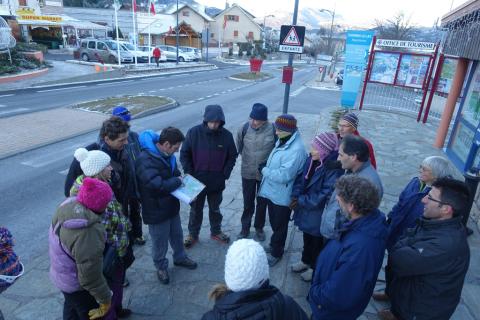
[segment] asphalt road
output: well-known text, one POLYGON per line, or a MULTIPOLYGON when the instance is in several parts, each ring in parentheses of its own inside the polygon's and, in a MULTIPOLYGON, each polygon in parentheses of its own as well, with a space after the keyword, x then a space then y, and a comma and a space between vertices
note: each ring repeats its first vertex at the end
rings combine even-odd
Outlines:
MULTIPOLYGON (((29 107, 29 112, 45 109, 65 106, 73 103, 121 94, 155 94, 169 96, 180 102, 180 106, 169 111, 132 121, 132 129, 136 131, 147 129, 159 130, 170 125, 178 127, 184 132, 201 121, 205 104, 220 104, 224 109, 226 117, 226 127, 234 132, 246 121, 252 104, 258 101, 266 104, 271 112, 282 112, 284 86, 281 82, 281 75, 276 66, 269 66, 270 71, 275 77, 269 81, 253 83, 230 80, 227 76, 240 71, 242 67, 132 81, 50 91, 35 92, 2 98, 2 104, 8 104, 10 108, 29 107)), ((0 224, 9 227, 17 241, 16 249, 26 264, 34 258, 47 253, 47 230, 55 209, 63 199, 63 184, 68 167, 75 149, 95 141, 97 133, 90 133, 11 157, 0 161, 0 195, 0 224)), ((302 85, 315 76, 316 68, 308 66, 295 73, 290 95, 289 113, 297 112, 317 114, 320 108, 339 104, 340 91, 324 91, 308 88, 302 85)))

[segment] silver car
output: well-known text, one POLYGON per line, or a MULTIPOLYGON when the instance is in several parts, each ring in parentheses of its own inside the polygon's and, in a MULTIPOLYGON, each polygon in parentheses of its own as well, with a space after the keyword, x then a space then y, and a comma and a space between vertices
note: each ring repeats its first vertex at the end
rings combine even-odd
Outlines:
MULTIPOLYGON (((166 56, 167 60, 172 61, 176 61, 177 57, 176 56, 176 46, 162 45, 157 46, 159 47, 162 53, 166 56)), ((184 52, 179 48, 179 52, 178 59, 179 62, 192 61, 196 60, 195 59, 195 58, 192 54, 184 52)))
MULTIPOLYGON (((118 56, 117 45, 116 41, 110 40, 88 39, 82 39, 80 44, 79 51, 79 57, 84 61, 101 61, 112 64, 118 63, 118 56)), ((132 54, 120 46, 120 61, 123 63, 131 63, 135 60, 132 54)))
MULTIPOLYGON (((148 56, 148 52, 150 49, 150 61, 155 64, 155 60, 153 56, 153 50, 156 48, 153 46, 150 47, 146 46, 139 46, 137 49, 142 51, 146 53, 148 56)), ((161 53, 159 61, 160 62, 166 62, 167 60, 166 56, 160 48, 161 53)))
POLYGON ((198 48, 190 47, 180 46, 182 47, 178 47, 184 52, 192 54, 195 58, 195 61, 197 61, 201 60, 202 56, 202 53, 200 49, 198 48))

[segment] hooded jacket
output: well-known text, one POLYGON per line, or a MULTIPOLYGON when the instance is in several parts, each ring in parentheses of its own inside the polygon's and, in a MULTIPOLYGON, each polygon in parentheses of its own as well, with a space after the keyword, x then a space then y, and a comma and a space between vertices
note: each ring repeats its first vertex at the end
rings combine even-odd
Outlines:
POLYGON ((101 221, 101 216, 87 209, 73 198, 69 198, 59 207, 52 220, 49 231, 50 277, 55 286, 63 292, 70 293, 82 290, 86 290, 100 303, 110 303, 111 293, 103 274, 103 253, 105 246, 105 229, 101 221))
POLYGON ((339 238, 330 240, 322 251, 317 260, 314 276, 308 297, 314 320, 355 320, 361 315, 367 306, 376 284, 377 277, 383 262, 387 235, 387 228, 383 213, 376 209, 368 215, 345 223, 339 231, 339 238))
POLYGON ((156 144, 159 139, 159 135, 151 130, 148 130, 141 133, 139 138, 142 151, 136 161, 136 172, 142 206, 142 213, 144 224, 158 224, 179 214, 180 206, 179 200, 170 194, 181 186, 182 182, 179 177, 181 174, 177 167, 176 159, 174 155, 166 155, 157 148, 156 144))
POLYGON ((311 156, 306 160, 303 171, 296 179, 293 188, 291 197, 296 198, 298 202, 294 212, 294 221, 301 231, 317 237, 321 236, 320 230, 321 218, 325 207, 334 190, 335 182, 345 172, 337 163, 338 152, 331 152, 325 159, 320 167, 315 171, 310 179, 306 180, 305 177, 310 167, 311 156))
POLYGON ((391 299, 392 311, 398 317, 405 320, 449 320, 459 303, 466 273, 469 267, 470 255, 466 232, 461 217, 443 220, 431 220, 421 217, 416 227, 408 230, 406 235, 399 240, 390 252, 389 263, 392 273, 392 280, 387 293, 391 299))
POLYGON ((287 142, 281 145, 281 141, 278 140, 275 147, 270 154, 266 165, 262 170, 263 176, 259 192, 259 196, 266 198, 273 202, 274 204, 282 206, 289 206, 291 199, 291 194, 294 181, 298 174, 302 171, 307 155, 304 144, 297 129, 287 142))
POLYGON ((307 316, 301 308, 291 297, 284 295, 275 287, 268 284, 268 282, 261 287, 262 288, 236 292, 230 291, 216 302, 213 309, 203 315, 202 320, 308 320, 307 316))
POLYGON ((230 131, 224 128, 225 120, 224 114, 220 105, 208 105, 205 110, 204 119, 203 123, 192 128, 188 131, 180 153, 180 160, 185 174, 190 174, 205 184, 207 192, 216 192, 225 190, 225 182, 230 176, 236 162, 237 152, 233 136, 230 131), (222 124, 217 130, 208 129, 207 122, 218 121, 222 124))

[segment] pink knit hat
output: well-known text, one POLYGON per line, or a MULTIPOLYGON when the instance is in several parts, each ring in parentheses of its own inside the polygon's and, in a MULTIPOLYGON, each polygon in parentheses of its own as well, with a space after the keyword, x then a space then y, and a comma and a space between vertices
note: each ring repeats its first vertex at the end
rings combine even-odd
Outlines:
POLYGON ((83 181, 78 193, 77 197, 77 201, 83 205, 87 208, 99 214, 104 212, 109 202, 111 201, 113 194, 111 187, 107 183, 97 179, 86 177, 83 181))
POLYGON ((336 134, 332 132, 325 132, 318 134, 312 141, 312 145, 315 149, 319 151, 320 154, 329 154, 333 151, 338 150, 338 147, 339 143, 338 138, 336 134))

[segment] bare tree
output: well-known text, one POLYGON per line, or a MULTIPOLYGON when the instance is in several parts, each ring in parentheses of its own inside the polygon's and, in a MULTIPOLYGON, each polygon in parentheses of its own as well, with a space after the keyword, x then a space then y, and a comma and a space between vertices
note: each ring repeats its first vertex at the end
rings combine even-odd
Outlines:
POLYGON ((412 40, 414 33, 415 27, 411 23, 409 18, 407 18, 403 12, 399 12, 392 18, 385 20, 376 20, 375 22, 377 30, 377 36, 382 39, 408 40, 412 40))

